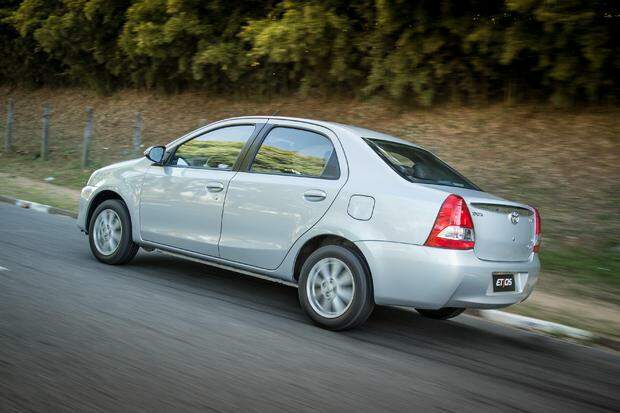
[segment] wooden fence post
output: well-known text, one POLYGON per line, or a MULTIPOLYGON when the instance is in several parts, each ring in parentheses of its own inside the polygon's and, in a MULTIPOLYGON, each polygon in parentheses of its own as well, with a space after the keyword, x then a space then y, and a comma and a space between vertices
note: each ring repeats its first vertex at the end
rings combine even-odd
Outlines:
POLYGON ((134 153, 137 157, 138 156, 140 155, 141 147, 141 129, 142 125, 141 118, 141 112, 138 111, 136 114, 136 118, 134 130, 133 141, 133 147, 134 153))
POLYGON ((5 132, 4 147, 5 154, 6 153, 10 152, 12 148, 12 134, 13 122, 14 112, 13 99, 9 97, 8 101, 7 112, 7 120, 5 132))
POLYGON ((42 130, 41 153, 41 160, 48 160, 49 156, 49 138, 50 120, 51 114, 49 102, 44 105, 44 111, 42 121, 42 130))
POLYGON ((88 164, 88 151, 93 131, 93 110, 91 107, 87 107, 86 112, 87 116, 87 120, 86 125, 84 131, 83 143, 82 152, 82 168, 86 168, 88 164))

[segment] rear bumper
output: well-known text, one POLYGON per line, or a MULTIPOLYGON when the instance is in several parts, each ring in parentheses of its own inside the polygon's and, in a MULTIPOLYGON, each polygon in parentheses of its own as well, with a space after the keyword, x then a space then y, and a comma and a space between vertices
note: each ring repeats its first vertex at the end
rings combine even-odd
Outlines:
POLYGON ((398 305, 429 309, 436 309, 444 307, 479 308, 498 308, 507 306, 523 301, 530 295, 539 276, 540 264, 537 255, 533 254, 529 261, 517 262, 502 262, 484 261, 477 258, 472 250, 458 251, 407 244, 378 241, 360 241, 355 243, 364 254, 372 272, 375 302, 381 305, 398 305), (516 292, 492 292, 492 272, 506 272, 515 273, 516 292))

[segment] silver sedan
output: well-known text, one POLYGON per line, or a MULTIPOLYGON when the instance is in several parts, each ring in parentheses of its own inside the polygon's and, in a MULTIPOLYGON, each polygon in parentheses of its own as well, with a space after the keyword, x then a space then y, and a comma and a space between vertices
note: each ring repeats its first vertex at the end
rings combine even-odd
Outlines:
POLYGON ((241 117, 214 122, 177 139, 167 145, 150 147, 143 158, 119 163, 95 171, 81 193, 78 227, 88 235, 92 254, 106 264, 125 264, 133 258, 140 247, 148 251, 158 250, 241 272, 298 286, 300 304, 314 322, 326 328, 339 330, 357 327, 369 317, 375 304, 413 307, 424 316, 439 319, 454 317, 467 308, 499 308, 523 301, 531 294, 540 270, 538 255, 541 241, 541 222, 537 209, 488 194, 427 150, 398 138, 367 129, 330 122, 280 117, 241 117))

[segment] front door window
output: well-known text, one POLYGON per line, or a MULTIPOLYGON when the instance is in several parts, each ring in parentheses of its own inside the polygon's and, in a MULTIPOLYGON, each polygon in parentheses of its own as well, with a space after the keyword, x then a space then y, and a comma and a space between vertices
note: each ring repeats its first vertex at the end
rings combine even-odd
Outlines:
POLYGON ((190 140, 180 145, 171 157, 168 163, 171 166, 186 167, 208 169, 231 170, 238 158, 243 148, 247 141, 253 134, 255 127, 254 125, 236 125, 213 130, 190 140))

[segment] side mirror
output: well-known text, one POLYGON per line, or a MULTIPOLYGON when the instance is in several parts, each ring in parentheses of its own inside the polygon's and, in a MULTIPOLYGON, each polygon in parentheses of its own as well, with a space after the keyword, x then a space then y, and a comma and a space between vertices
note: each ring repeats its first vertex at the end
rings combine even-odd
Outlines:
POLYGON ((151 146, 145 150, 144 154, 148 159, 157 164, 162 164, 162 163, 164 159, 165 151, 165 147, 163 146, 151 146))

